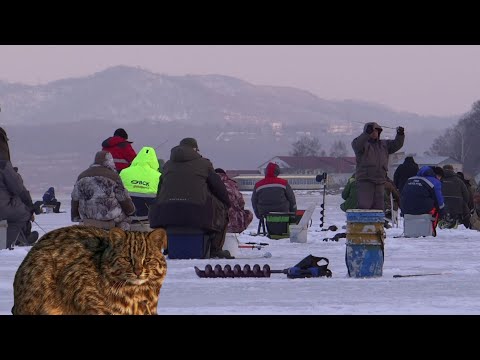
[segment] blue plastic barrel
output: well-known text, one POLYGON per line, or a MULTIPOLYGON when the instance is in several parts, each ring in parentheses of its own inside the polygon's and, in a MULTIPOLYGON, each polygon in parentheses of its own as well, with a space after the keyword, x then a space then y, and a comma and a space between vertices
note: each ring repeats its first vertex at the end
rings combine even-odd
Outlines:
POLYGON ((346 247, 346 252, 345 259, 349 277, 362 278, 381 277, 383 273, 384 253, 384 244, 385 234, 383 226, 384 222, 384 212, 377 210, 351 209, 346 212, 347 220, 346 247))

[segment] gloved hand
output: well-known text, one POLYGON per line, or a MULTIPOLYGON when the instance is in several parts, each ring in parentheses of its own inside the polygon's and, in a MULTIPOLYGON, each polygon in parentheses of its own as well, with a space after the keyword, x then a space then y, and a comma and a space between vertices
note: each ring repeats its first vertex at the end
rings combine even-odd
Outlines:
POLYGON ((397 130, 397 134, 400 135, 404 135, 404 128, 400 126, 395 130, 397 130))
POLYGON ((372 133, 374 129, 373 124, 368 124, 365 130, 365 131, 367 134, 371 134, 372 133))

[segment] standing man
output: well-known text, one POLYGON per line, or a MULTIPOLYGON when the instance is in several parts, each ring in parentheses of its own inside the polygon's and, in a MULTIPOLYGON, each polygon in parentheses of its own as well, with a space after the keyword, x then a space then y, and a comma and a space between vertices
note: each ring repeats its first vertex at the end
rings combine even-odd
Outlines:
POLYGON ((378 209, 384 211, 384 186, 387 176, 389 155, 396 152, 401 149, 404 143, 405 136, 403 127, 397 127, 397 132, 394 140, 380 140, 380 135, 383 130, 381 126, 374 122, 370 122, 365 124, 363 133, 357 137, 352 141, 352 145, 356 158, 356 165, 357 199, 358 202, 357 207, 360 209, 378 209))

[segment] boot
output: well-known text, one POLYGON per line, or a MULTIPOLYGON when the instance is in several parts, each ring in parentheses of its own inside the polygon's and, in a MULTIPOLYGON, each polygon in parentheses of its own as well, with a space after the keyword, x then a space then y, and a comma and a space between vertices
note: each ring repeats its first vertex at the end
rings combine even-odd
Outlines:
POLYGON ((36 231, 32 231, 26 238, 26 244, 24 245, 28 246, 32 245, 37 241, 39 237, 39 233, 36 231))

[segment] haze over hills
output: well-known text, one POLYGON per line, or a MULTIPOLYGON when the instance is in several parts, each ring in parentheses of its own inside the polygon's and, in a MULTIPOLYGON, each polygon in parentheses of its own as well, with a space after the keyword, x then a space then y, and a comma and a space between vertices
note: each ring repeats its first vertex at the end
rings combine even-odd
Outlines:
MULTIPOLYGON (((334 140, 343 140, 349 149, 351 140, 360 133, 364 123, 372 120, 389 127, 405 126, 407 136, 404 151, 422 153, 429 148, 432 141, 461 116, 455 117, 422 116, 412 113, 395 111, 383 105, 355 100, 334 101, 322 99, 309 92, 295 88, 254 85, 233 77, 218 75, 197 75, 175 76, 157 74, 134 67, 116 66, 86 77, 65 79, 37 86, 0 82, 0 123, 7 131, 14 161, 18 162, 26 182, 32 184, 34 180, 42 189, 56 181, 61 186, 72 186, 78 173, 92 162, 93 154, 100 149, 100 142, 110 136, 117 127, 125 127, 137 151, 146 145, 155 147, 167 140, 159 149, 159 157, 168 159, 170 149, 183 137, 192 136, 198 139, 201 152, 217 166, 229 169, 252 169, 276 155, 289 155, 292 143, 305 134, 319 137, 323 144, 322 149, 328 153, 334 140), (73 167, 68 168, 69 159, 73 159, 73 167)), ((392 136, 395 130, 385 129, 383 136, 392 136)))

